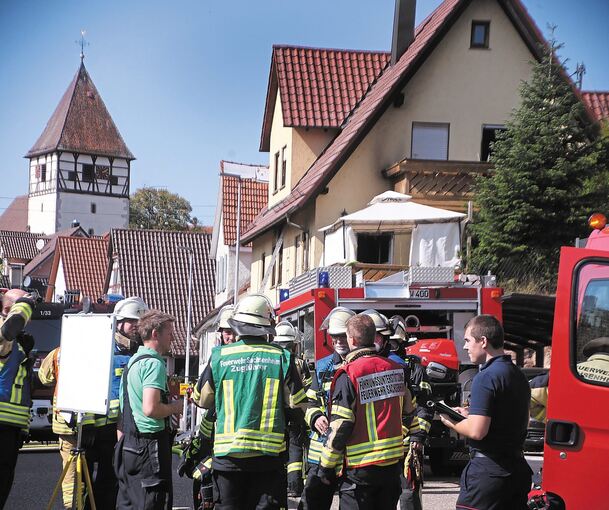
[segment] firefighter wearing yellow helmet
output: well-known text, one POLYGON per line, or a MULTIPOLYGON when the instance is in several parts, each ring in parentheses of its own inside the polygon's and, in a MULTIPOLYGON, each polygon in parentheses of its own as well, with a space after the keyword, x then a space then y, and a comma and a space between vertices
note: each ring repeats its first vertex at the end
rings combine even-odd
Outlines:
POLYGON ((291 353, 277 346, 268 343, 268 337, 276 334, 273 307, 265 296, 253 294, 241 299, 235 308, 233 317, 227 321, 238 337, 235 343, 214 347, 208 364, 197 383, 198 398, 195 403, 206 409, 216 409, 216 419, 212 466, 214 481, 214 501, 221 501, 228 508, 287 507, 283 453, 286 449, 285 433, 286 429, 285 408, 307 408, 306 397, 291 353))

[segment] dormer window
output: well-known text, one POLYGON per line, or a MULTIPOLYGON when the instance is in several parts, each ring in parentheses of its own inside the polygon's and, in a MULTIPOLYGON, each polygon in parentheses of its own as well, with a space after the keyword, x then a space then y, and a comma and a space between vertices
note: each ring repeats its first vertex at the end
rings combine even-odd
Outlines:
POLYGON ((470 48, 476 48, 489 49, 489 41, 490 21, 472 21, 471 35, 470 44, 470 48))

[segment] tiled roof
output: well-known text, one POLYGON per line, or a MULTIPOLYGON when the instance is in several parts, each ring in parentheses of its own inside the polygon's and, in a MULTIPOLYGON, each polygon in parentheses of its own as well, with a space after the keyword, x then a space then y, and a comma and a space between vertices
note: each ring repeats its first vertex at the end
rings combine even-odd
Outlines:
MULTIPOLYGON (((42 249, 37 254, 24 268, 24 276, 30 275, 30 273, 34 273, 38 276, 50 276, 50 272, 45 275, 41 275, 37 270, 45 261, 49 260, 53 257, 58 237, 68 237, 77 236, 86 238, 88 235, 81 226, 77 226, 45 236, 46 243, 42 249)), ((47 270, 50 271, 50 266, 47 270)))
POLYGON ((0 216, 0 230, 4 230, 21 231, 26 232, 28 223, 28 195, 22 195, 14 198, 13 200, 0 216))
MULTIPOLYGON (((260 181, 253 179, 241 178, 241 222, 240 224, 241 232, 245 232, 251 223, 258 214, 266 205, 268 201, 268 182, 260 181)), ((232 247, 236 242, 236 232, 238 184, 239 178, 232 176, 222 175, 222 203, 224 243, 232 247)))
POLYGON ((280 93, 284 126, 291 127, 338 128, 367 91, 370 86, 380 75, 390 60, 390 53, 386 52, 312 48, 275 45, 273 50, 261 140, 261 151, 269 151, 271 125, 278 89, 280 93))
POLYGON ((0 230, 0 248, 2 253, 2 257, 12 259, 17 259, 29 261, 35 257, 39 251, 36 247, 36 243, 40 238, 46 240, 44 234, 32 234, 34 233, 0 230))
MULTIPOLYGON (((301 178, 288 196, 270 209, 266 208, 256 218, 242 238, 242 243, 249 243, 253 238, 267 230, 302 206, 324 188, 366 135, 382 112, 390 105, 395 94, 403 88, 469 3, 467 0, 445 0, 416 28, 414 40, 396 64, 387 68, 369 90, 345 121, 340 132, 301 178)), ((538 51, 538 44, 543 41, 543 37, 524 7, 519 0, 508 0, 503 6, 509 16, 516 19, 515 24, 531 51, 538 51)))
POLYGON ((609 120, 609 91, 582 91, 581 95, 584 102, 594 115, 597 120, 609 120))
POLYGON ((82 296, 89 296, 94 302, 105 294, 104 286, 108 267, 108 239, 95 239, 84 237, 58 237, 51 279, 51 283, 55 284, 58 262, 62 262, 65 278, 66 288, 70 290, 80 290, 82 296))
POLYGON ((131 160, 135 158, 125 144, 104 103, 82 62, 79 69, 48 122, 43 132, 25 157, 31 157, 59 150, 71 151, 83 153, 124 158, 131 160))
MULTIPOLYGON (((189 253, 178 248, 183 245, 193 250, 192 321, 193 327, 214 308, 215 262, 209 258, 211 235, 203 233, 177 232, 167 231, 114 229, 111 233, 111 252, 118 257, 122 293, 126 296, 140 296, 152 309, 158 309, 174 315, 177 319, 172 350, 173 356, 184 356, 187 325, 189 263, 189 253)), ((191 342, 191 354, 198 351, 197 342, 191 342)))

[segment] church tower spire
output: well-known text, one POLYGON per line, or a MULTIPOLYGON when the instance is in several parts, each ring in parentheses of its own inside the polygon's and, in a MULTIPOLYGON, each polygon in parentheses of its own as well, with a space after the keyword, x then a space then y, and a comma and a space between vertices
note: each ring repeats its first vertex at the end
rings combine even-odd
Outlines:
POLYGON ((31 231, 49 234, 69 228, 75 219, 85 230, 92 234, 101 234, 113 228, 125 228, 128 224, 130 174, 131 163, 135 158, 126 145, 84 65, 84 30, 81 42, 81 61, 77 72, 64 94, 42 133, 25 157, 29 159, 28 225, 31 231))

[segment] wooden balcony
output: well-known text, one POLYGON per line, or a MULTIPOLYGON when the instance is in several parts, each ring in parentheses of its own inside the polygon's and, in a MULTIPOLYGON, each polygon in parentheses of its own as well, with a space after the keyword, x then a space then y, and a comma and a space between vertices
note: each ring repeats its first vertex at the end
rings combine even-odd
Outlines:
POLYGON ((472 187, 476 177, 480 175, 488 175, 492 170, 492 164, 487 162, 425 160, 405 159, 382 171, 383 175, 392 181, 394 191, 411 195, 416 202, 427 205, 460 212, 467 212, 467 202, 473 199, 472 187))

